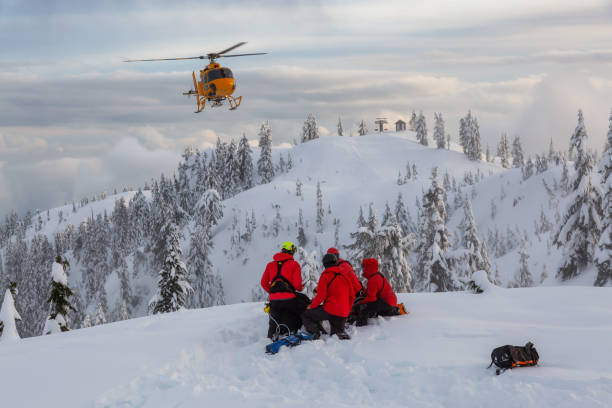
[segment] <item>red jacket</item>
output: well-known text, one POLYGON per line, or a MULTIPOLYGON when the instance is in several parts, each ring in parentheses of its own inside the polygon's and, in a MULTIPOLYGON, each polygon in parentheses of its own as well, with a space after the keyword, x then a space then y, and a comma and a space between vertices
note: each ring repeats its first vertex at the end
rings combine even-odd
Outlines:
POLYGON ((350 277, 346 270, 337 266, 332 266, 325 269, 321 275, 318 283, 316 295, 308 308, 314 309, 323 303, 323 308, 327 313, 344 318, 348 316, 355 298, 355 294, 350 277))
POLYGON ((277 275, 279 262, 282 262, 281 271, 281 276, 285 278, 293 287, 294 291, 302 291, 303 287, 300 264, 294 260, 291 254, 282 252, 274 255, 274 261, 268 263, 261 279, 261 286, 269 295, 270 300, 282 300, 295 298, 295 294, 292 292, 284 292, 270 293, 271 286, 273 281, 277 275))
POLYGON ((339 259, 337 264, 342 270, 344 268, 351 280, 351 283, 353 287, 355 295, 359 293, 362 289, 362 285, 357 276, 354 270, 349 262, 343 259, 339 259))
POLYGON ((363 265, 364 269, 363 276, 368 279, 366 297, 361 303, 366 303, 375 302, 376 300, 381 299, 391 306, 397 306, 397 298, 386 278, 383 277, 378 271, 378 261, 375 259, 363 259, 363 265))

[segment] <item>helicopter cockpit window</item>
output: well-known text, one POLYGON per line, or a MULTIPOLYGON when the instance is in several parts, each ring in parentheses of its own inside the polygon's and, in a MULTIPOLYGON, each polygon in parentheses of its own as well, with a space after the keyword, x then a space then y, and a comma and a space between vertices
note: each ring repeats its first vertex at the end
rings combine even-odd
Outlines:
POLYGON ((233 76, 231 70, 227 68, 220 68, 222 69, 217 69, 209 71, 208 72, 208 77, 207 81, 211 81, 222 78, 233 78, 233 76))

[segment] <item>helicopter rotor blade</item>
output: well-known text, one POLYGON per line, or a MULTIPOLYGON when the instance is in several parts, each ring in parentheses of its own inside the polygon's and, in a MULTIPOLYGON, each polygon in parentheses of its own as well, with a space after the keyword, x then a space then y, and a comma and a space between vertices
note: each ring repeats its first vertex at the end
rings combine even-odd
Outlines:
POLYGON ((125 60, 122 62, 140 62, 161 61, 181 60, 202 59, 207 58, 204 56, 199 56, 195 57, 188 57, 170 58, 150 59, 129 60, 125 60))
POLYGON ((260 55, 264 55, 268 53, 248 53, 246 54, 239 54, 223 55, 219 56, 222 57, 232 57, 247 56, 260 55))
POLYGON ((224 50, 217 53, 214 53, 214 55, 220 56, 220 55, 228 52, 232 50, 245 44, 247 43, 245 42, 240 42, 224 50))

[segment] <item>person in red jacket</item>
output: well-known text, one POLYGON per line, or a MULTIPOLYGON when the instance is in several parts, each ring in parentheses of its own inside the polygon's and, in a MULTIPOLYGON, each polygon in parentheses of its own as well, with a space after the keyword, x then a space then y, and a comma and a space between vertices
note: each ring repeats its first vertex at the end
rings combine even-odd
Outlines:
POLYGON ((335 254, 338 259, 337 266, 346 270, 347 273, 351 280, 352 285, 356 296, 357 297, 359 293, 364 289, 356 274, 350 262, 341 258, 338 249, 332 247, 327 250, 327 254, 335 254))
POLYGON ((362 261, 363 269, 363 276, 368 280, 365 298, 361 301, 360 310, 356 323, 357 327, 367 325, 367 320, 369 317, 384 316, 391 316, 400 314, 397 305, 397 297, 386 278, 378 271, 378 261, 375 259, 365 259, 362 261))
POLYGON ((301 315, 306 306, 297 292, 303 290, 303 286, 300 265, 292 258, 297 248, 292 242, 286 242, 282 245, 281 252, 273 255, 273 261, 268 263, 261 279, 261 286, 269 295, 269 319, 268 338, 275 340, 281 335, 294 333, 302 326, 301 315))
POLYGON ((336 334, 341 340, 350 339, 344 328, 345 324, 353 303, 355 295, 349 274, 346 270, 337 266, 338 259, 336 255, 328 253, 323 258, 323 264, 325 268, 321 275, 317 286, 317 290, 316 294, 307 310, 302 314, 302 318, 305 329, 316 339, 320 337, 322 329, 321 322, 327 319, 330 323, 331 329, 331 335, 336 334))

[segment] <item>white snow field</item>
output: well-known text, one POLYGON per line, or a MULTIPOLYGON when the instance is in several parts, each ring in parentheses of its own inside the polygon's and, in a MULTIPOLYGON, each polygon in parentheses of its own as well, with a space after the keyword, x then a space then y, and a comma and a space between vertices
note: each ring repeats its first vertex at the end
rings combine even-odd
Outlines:
POLYGON ((373 320, 369 326, 351 329, 352 339, 348 341, 326 338, 281 351, 276 355, 265 355, 267 317, 261 303, 248 303, 145 317, 96 327, 2 344, 0 348, 1 407, 198 407, 531 407, 612 407, 612 288, 566 286, 519 289, 488 288, 486 292, 478 295, 466 292, 405 294, 399 296, 411 313, 407 316, 373 320), (487 371, 491 349, 506 344, 523 345, 532 340, 540 354, 540 366, 531 368, 518 368, 496 377, 493 367, 487 371))

